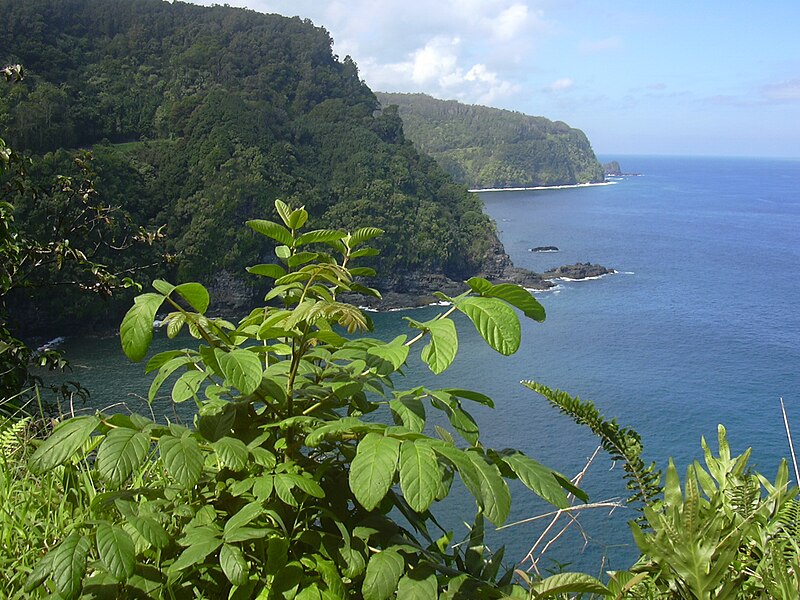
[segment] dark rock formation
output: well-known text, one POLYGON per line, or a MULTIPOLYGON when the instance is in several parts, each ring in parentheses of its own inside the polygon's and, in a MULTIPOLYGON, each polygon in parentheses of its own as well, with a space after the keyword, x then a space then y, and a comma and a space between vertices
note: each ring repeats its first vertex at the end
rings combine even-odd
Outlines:
POLYGON ((529 251, 531 252, 540 253, 559 252, 559 248, 555 246, 537 246, 539 247, 530 248, 529 251))
POLYGON ((617 272, 604 266, 588 263, 576 263, 576 264, 557 267, 547 271, 542 275, 546 279, 555 279, 560 278, 574 280, 578 280, 599 277, 603 275, 612 274, 617 272))

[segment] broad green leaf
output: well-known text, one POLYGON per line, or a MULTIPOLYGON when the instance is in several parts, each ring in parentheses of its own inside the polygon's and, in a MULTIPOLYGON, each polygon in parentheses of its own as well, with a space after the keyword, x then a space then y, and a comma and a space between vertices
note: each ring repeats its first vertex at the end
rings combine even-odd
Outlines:
POLYGON ((390 401, 389 406, 395 418, 395 422, 399 422, 405 427, 420 434, 423 430, 425 425, 425 409, 423 403, 419 398, 410 396, 401 396, 390 401))
POLYGON ((170 566, 168 570, 173 572, 182 570, 194 565, 204 560, 210 554, 216 550, 222 543, 221 539, 208 538, 191 545, 185 549, 174 563, 170 566))
POLYGON ((404 441, 400 447, 399 474, 401 488, 404 498, 415 511, 422 512, 428 509, 435 499, 437 490, 441 482, 441 475, 436 455, 430 446, 421 441, 404 441))
POLYGON ((593 594, 606 595, 611 593, 607 587, 595 578, 587 574, 566 572, 553 575, 531 585, 531 589, 535 592, 537 598, 546 598, 564 594, 593 594))
POLYGON ((263 371, 261 361, 257 354, 242 348, 238 348, 229 352, 217 351, 216 355, 228 383, 235 387, 244 395, 252 394, 261 383, 263 371))
POLYGON ((498 298, 505 301, 519 309, 528 317, 539 322, 544 321, 546 316, 544 307, 537 301, 529 291, 518 285, 507 283, 502 283, 492 287, 487 296, 498 298))
POLYGON ((153 336, 153 325, 156 313, 164 300, 164 296, 156 293, 146 293, 136 297, 133 305, 126 314, 120 326, 120 338, 123 351, 131 361, 137 362, 145 357, 153 336))
POLYGON ((478 506, 484 508, 483 494, 481 484, 481 479, 478 474, 476 468, 468 457, 466 452, 446 442, 431 444, 435 452, 450 462, 458 472, 461 479, 465 486, 470 492, 475 499, 478 506))
POLYGON ((219 556, 219 561, 223 571, 228 580, 234 585, 242 586, 248 582, 249 568, 242 552, 241 549, 230 544, 223 544, 219 556))
POLYGON ((53 575, 53 561, 54 553, 52 550, 48 552, 37 561, 33 569, 29 575, 22 590, 26 592, 31 592, 42 584, 53 575))
POLYGON ((485 516, 496 525, 501 525, 508 516, 511 504, 511 498, 509 490, 496 465, 487 463, 483 456, 473 451, 468 451, 464 453, 472 463, 479 479, 485 516))
POLYGON ((375 269, 368 267, 354 267, 350 269, 350 275, 354 277, 375 277, 376 273, 375 269))
POLYGON ((330 242, 343 239, 346 235, 343 231, 326 229, 327 230, 315 230, 304 233, 298 237, 295 245, 299 246, 310 243, 319 243, 330 242))
POLYGON ((494 404, 493 400, 489 397, 483 394, 474 391, 455 388, 447 388, 441 390, 441 391, 456 397, 461 398, 468 399, 483 405, 493 408, 494 404))
POLYGON ((458 338, 454 322, 449 319, 436 319, 421 324, 428 330, 430 337, 429 343, 423 349, 421 355, 422 360, 426 363, 434 374, 439 374, 449 367, 455 358, 458 348, 458 338))
POLYGON ((407 338, 404 334, 397 337, 391 342, 387 344, 372 347, 368 349, 367 353, 378 357, 389 362, 395 370, 399 369, 405 362, 409 353, 409 347, 404 344, 407 338))
POLYGON ((513 354, 519 348, 521 337, 520 324, 516 314, 507 304, 497 298, 483 297, 467 297, 460 300, 457 304, 457 308, 471 320, 480 334, 493 349, 504 355, 513 354))
POLYGON ((380 254, 380 250, 373 248, 366 247, 355 251, 350 254, 351 259, 358 258, 366 256, 375 256, 380 254))
POLYGON ((204 314, 208 307, 210 302, 209 294, 206 288, 199 283, 193 282, 188 282, 176 286, 174 291, 178 293, 197 313, 204 314))
POLYGON ((384 232, 383 230, 375 227, 365 227, 359 229, 349 235, 348 246, 352 249, 369 239, 382 235, 384 232))
POLYGON ((249 454, 248 448, 240 439, 227 436, 216 441, 211 444, 222 465, 234 471, 239 471, 245 468, 249 454))
POLYGON ((516 453, 508 456, 503 456, 502 460, 511 468, 523 484, 545 500, 559 508, 566 508, 568 504, 566 493, 553 474, 552 470, 521 453, 516 453))
POLYGON ((162 524, 152 517, 146 516, 129 516, 128 521, 134 528, 148 543, 157 548, 165 548, 170 542, 170 538, 167 533, 162 524))
POLYGON ((146 364, 144 373, 146 374, 161 368, 166 363, 175 358, 186 354, 186 350, 172 350, 159 353, 150 358, 146 364))
POLYGON ((237 530, 247 525, 262 514, 264 510, 260 501, 255 501, 246 505, 236 512, 225 524, 223 537, 226 541, 230 541, 229 536, 234 534, 237 530))
POLYGON ((359 503, 367 510, 373 510, 384 497, 392 484, 397 468, 400 441, 394 438, 386 437, 371 432, 363 438, 358 445, 356 455, 351 464, 349 476, 350 487, 359 503))
POLYGON ((418 568, 402 576, 398 583, 397 592, 397 599, 401 598, 404 600, 436 600, 439 598, 438 593, 438 582, 435 574, 429 571, 417 572, 422 570, 418 568))
POLYGON ((60 424, 54 431, 36 450, 30 459, 29 466, 34 473, 41 474, 65 462, 77 452, 86 442, 99 424, 100 420, 95 415, 68 419, 60 424))
POLYGON ((248 267, 246 270, 251 274, 269 277, 274 279, 278 279, 286 274, 286 271, 280 266, 276 264, 261 264, 256 266, 248 267))
POLYGON ((177 437, 166 435, 159 438, 159 446, 162 460, 169 474, 177 481, 187 489, 191 489, 198 481, 203 469, 203 456, 196 441, 189 436, 177 437))
POLYGON ((99 446, 95 466, 101 477, 115 487, 121 486, 142 463, 147 455, 150 447, 149 438, 142 432, 127 428, 117 428, 111 430, 99 446))
POLYGON ((179 368, 193 363, 196 359, 183 355, 178 355, 161 365, 158 372, 151 383, 148 393, 148 402, 152 404, 158 391, 166 380, 179 368))
POLYGON ((394 594, 405 567, 404 560, 399 553, 390 549, 373 554, 368 563, 362 587, 363 600, 385 600, 394 594))
POLYGON ((265 220, 250 220, 245 223, 253 230, 272 239, 285 246, 291 246, 293 242, 292 236, 289 230, 282 226, 274 222, 265 220))
POLYGON ((90 539, 74 531, 66 537, 52 552, 52 572, 55 585, 58 592, 62 598, 69 599, 76 598, 81 592, 83 578, 86 572, 87 560, 91 545, 90 539))
POLYGON ((294 230, 302 228, 307 221, 309 216, 307 211, 302 207, 294 210, 290 213, 287 224, 288 227, 294 230))
POLYGON ((665 479, 664 496, 666 507, 679 507, 683 502, 683 495, 681 489, 679 475, 672 459, 670 458, 668 463, 668 467, 666 472, 665 479))
POLYGON ((289 219, 292 211, 286 203, 279 199, 276 199, 274 204, 279 215, 282 221, 288 226, 289 219))
POLYGON ((169 282, 161 279, 157 279, 152 282, 152 286, 161 294, 166 297, 170 295, 175 288, 175 286, 169 282))
POLYGON ((473 277, 466 281, 466 282, 473 291, 481 295, 484 295, 492 289, 495 286, 487 280, 483 278, 479 277, 473 277))
POLYGON ((129 534, 120 527, 101 520, 98 524, 95 535, 97 548, 100 559, 110 573, 117 579, 123 581, 134 574, 135 562, 135 551, 134 544, 129 534))
POLYGON ((280 245, 275 248, 275 253, 277 257, 284 260, 288 260, 291 255, 291 251, 288 245, 280 245))
POLYGON ((206 378, 206 374, 202 371, 195 370, 191 370, 182 374, 175 382, 172 389, 171 397, 174 403, 181 403, 195 396, 206 378))

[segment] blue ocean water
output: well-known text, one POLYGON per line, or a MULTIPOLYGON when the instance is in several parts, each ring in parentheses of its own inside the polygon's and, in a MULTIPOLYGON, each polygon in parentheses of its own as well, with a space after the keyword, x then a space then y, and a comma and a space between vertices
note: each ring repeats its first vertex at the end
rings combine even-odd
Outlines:
MULTIPOLYGON (((602 413, 641 433, 647 458, 663 468, 671 455, 682 470, 691 460, 702 459, 701 435, 715 447, 717 423, 725 424, 734 452, 753 446, 753 466, 771 476, 788 450, 778 400, 785 398, 790 421, 800 433, 800 278, 800 160, 617 156, 625 171, 639 173, 611 185, 558 190, 482 193, 487 213, 496 221, 505 245, 516 265, 540 271, 563 264, 592 261, 616 269, 618 274, 587 282, 562 282, 556 290, 537 294, 549 314, 545 323, 524 322, 522 350, 508 359, 495 354, 465 322, 457 360, 443 376, 433 379, 416 360, 409 369, 409 387, 422 378, 427 385, 468 387, 492 395, 498 407, 492 411, 480 407, 474 411, 487 446, 515 447, 570 476, 580 471, 598 443, 593 437, 518 383, 527 378, 593 401, 602 413), (560 253, 531 253, 529 247, 555 245, 560 253)), ((636 515, 629 509, 586 512, 582 518, 587 545, 582 554, 575 551, 585 541, 576 528, 548 551, 543 568, 560 562, 591 571, 625 567, 637 556, 626 523, 636 515)), ((149 379, 141 376, 141 366, 126 364, 115 340, 72 340, 65 345, 76 366, 76 376, 94 391, 93 405, 106 406, 122 400, 136 407, 135 395, 146 396, 149 379)), ((589 469, 583 483, 593 501, 626 496, 620 470, 601 454, 589 469)), ((521 560, 542 530, 543 520, 492 533, 491 545, 506 544, 508 560, 521 560)), ((461 535, 460 521, 469 519, 470 501, 463 493, 442 507, 443 520, 461 535)), ((512 521, 544 513, 548 508, 516 488, 512 521)), ((378 330, 388 338, 406 329, 401 312, 376 315, 378 330)), ((412 312, 415 318, 427 318, 440 309, 431 307, 412 312)), ((158 405, 154 411, 173 411, 168 405, 158 405)))

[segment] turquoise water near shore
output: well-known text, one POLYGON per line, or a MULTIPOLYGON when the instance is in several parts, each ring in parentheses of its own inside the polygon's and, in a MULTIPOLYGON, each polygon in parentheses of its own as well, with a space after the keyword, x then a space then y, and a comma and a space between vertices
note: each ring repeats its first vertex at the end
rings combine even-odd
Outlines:
MULTIPOLYGON (((700 436, 715 442, 717 423, 725 423, 735 452, 753 446, 753 465, 772 477, 781 457, 789 455, 778 400, 784 397, 791 422, 800 432, 800 278, 800 160, 787 160, 617 156, 625 171, 642 174, 621 179, 614 185, 571 189, 481 193, 488 214, 496 221, 504 244, 516 265, 540 271, 563 264, 592 261, 618 270, 616 275, 585 282, 561 282, 557 290, 536 294, 549 313, 545 323, 524 322, 522 350, 508 359, 493 353, 465 322, 458 359, 434 385, 458 385, 491 394, 498 408, 474 410, 488 446, 516 447, 571 476, 578 472, 597 445, 592 436, 546 405, 545 401, 520 385, 520 379, 533 379, 593 401, 606 416, 615 416, 641 433, 648 458, 663 468, 671 455, 680 468, 701 457, 700 436), (555 245, 560 253, 531 253, 529 247, 555 245)), ((147 410, 135 395, 145 396, 150 380, 142 375, 142 366, 127 364, 115 339, 68 339, 64 345, 75 366, 75 376, 93 391, 92 405, 101 407, 124 401, 139 411, 147 410)), ((595 511, 582 517, 589 543, 583 553, 575 552, 584 542, 575 531, 547 554, 551 559, 595 572, 604 568, 623 568, 637 555, 625 522, 635 515, 627 508, 611 513, 595 511)), ((588 472, 584 486, 594 500, 625 495, 620 468, 612 469, 607 457, 600 456, 588 472)), ((492 535, 492 545, 507 544, 507 559, 521 560, 542 527, 535 523, 513 527, 492 535)), ((527 518, 547 509, 517 489, 511 520, 527 518)), ((442 507, 443 519, 458 531, 470 500, 462 495, 442 507)), ((381 335, 389 337, 407 329, 400 312, 374 316, 381 335)), ((435 382, 415 360, 407 373, 435 382)), ((439 309, 432 307, 414 311, 414 318, 423 318, 439 309)), ((174 413, 168 404, 154 406, 155 414, 174 413)))

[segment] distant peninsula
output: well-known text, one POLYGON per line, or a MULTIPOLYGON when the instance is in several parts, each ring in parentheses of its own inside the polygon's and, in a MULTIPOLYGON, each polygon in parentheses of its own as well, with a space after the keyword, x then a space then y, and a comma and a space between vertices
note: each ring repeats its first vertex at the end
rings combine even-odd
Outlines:
POLYGON ((405 134, 421 152, 431 155, 456 181, 474 189, 529 188, 604 182, 604 168, 597 159, 585 134, 565 123, 518 112, 437 99, 424 94, 387 93, 377 92, 376 96, 384 108, 396 105, 403 121, 405 134))

